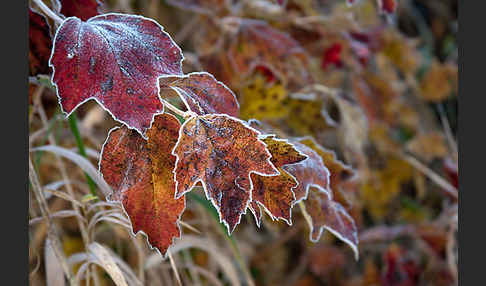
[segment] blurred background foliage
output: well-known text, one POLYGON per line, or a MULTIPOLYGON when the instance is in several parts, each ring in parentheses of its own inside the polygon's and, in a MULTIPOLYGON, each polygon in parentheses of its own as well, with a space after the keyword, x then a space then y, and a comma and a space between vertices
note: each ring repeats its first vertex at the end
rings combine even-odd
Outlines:
MULTIPOLYGON (((185 57, 184 72, 208 71, 234 91, 240 103, 242 120, 258 119, 265 128, 283 137, 312 136, 319 144, 334 151, 339 159, 354 169, 358 176, 351 180, 342 177, 335 193, 338 200, 355 219, 359 232, 359 261, 346 245, 326 231, 317 243, 309 241, 309 228, 299 208, 293 208, 293 225, 272 221, 265 215, 261 228, 256 226, 251 215, 247 214, 230 239, 215 218, 213 208, 202 200, 203 193, 199 191, 189 197, 183 218, 183 239, 170 249, 172 259, 162 260, 154 250, 150 250, 143 235, 132 236, 126 216, 120 208, 97 197, 96 186, 87 179, 79 157, 46 151, 31 151, 31 160, 45 201, 40 203, 30 191, 29 212, 29 265, 31 285, 64 285, 62 267, 53 254, 52 244, 58 243, 74 276, 79 275, 83 285, 113 285, 113 273, 119 271, 129 285, 347 285, 457 285, 457 210, 458 206, 457 93, 458 80, 457 1, 387 0, 283 0, 107 0, 97 8, 101 12, 117 12, 143 15, 159 22, 182 49, 185 57), (43 205, 48 208, 56 234, 49 234, 51 227, 41 216, 43 205), (264 21, 269 28, 248 28, 249 19, 264 21)), ((61 114, 55 93, 46 76, 30 76, 29 87, 29 147, 51 144, 77 155, 82 148, 92 166, 97 166, 101 148, 109 130, 117 125, 107 113, 94 102, 83 104, 69 121, 61 114)), ((174 93, 173 104, 182 106, 174 93)), ((37 185, 31 177, 31 190, 37 185)))

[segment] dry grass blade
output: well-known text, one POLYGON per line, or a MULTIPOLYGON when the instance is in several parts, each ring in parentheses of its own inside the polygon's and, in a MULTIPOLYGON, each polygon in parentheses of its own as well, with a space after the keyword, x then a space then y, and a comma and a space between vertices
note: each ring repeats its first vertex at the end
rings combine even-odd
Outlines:
MULTIPOLYGON (((50 218, 60 218, 73 217, 77 217, 84 221, 85 221, 85 218, 80 215, 80 214, 73 210, 60 210, 62 211, 55 212, 50 214, 50 218)), ((37 217, 29 220, 29 225, 32 225, 41 221, 45 218, 42 217, 37 217)))
POLYGON ((29 155, 29 178, 32 184, 34 193, 40 208, 43 218, 46 221, 48 228, 47 236, 51 239, 54 253, 55 253, 56 257, 61 265, 64 273, 70 281, 72 285, 77 285, 73 278, 71 270, 68 266, 63 252, 60 247, 60 240, 58 235, 51 221, 48 207, 42 192, 40 183, 29 155))
MULTIPOLYGON (((231 285, 241 285, 238 273, 231 259, 227 256, 223 255, 223 252, 213 241, 199 237, 190 235, 185 235, 182 239, 176 242, 170 249, 172 253, 176 253, 179 251, 189 248, 198 248, 208 253, 212 259, 214 259, 221 269, 229 281, 231 285)), ((148 269, 158 265, 162 262, 162 258, 157 252, 148 257, 145 263, 145 269, 148 269)))
POLYGON ((44 151, 51 152, 58 155, 66 158, 72 161, 92 178, 94 182, 98 185, 104 196, 108 196, 112 192, 111 189, 104 179, 101 176, 98 171, 88 160, 81 156, 67 149, 60 147, 52 145, 48 145, 30 149, 33 151, 44 151))
POLYGON ((45 190, 44 192, 48 194, 53 195, 57 197, 61 198, 75 204, 80 207, 83 207, 82 203, 81 203, 67 194, 67 193, 61 191, 49 189, 43 189, 45 190))
POLYGON ((122 272, 115 262, 111 255, 103 246, 98 243, 94 242, 89 245, 88 249, 95 259, 93 262, 99 265, 109 274, 113 281, 117 286, 128 286, 128 285, 122 272))
POLYGON ((55 255, 51 241, 48 237, 45 241, 44 255, 45 257, 45 266, 47 285, 50 286, 65 286, 65 281, 62 268, 55 255))
MULTIPOLYGON (((97 151, 91 148, 85 147, 86 155, 94 159, 98 160, 100 157, 100 153, 97 151)), ((68 150, 79 154, 79 149, 77 148, 72 148, 68 150)))
POLYGON ((171 267, 174 273, 174 274, 179 286, 182 286, 182 284, 180 276, 178 272, 177 267, 175 263, 172 255, 170 251, 168 250, 167 252, 169 259, 171 267))
POLYGON ((402 154, 402 158, 433 181, 436 184, 444 190, 448 194, 452 196, 456 199, 458 199, 458 190, 448 182, 432 170, 430 169, 418 160, 415 158, 411 156, 406 154, 402 154))
POLYGON ((201 232, 197 229, 189 224, 181 220, 179 222, 181 226, 185 227, 190 230, 198 234, 201 234, 201 232))

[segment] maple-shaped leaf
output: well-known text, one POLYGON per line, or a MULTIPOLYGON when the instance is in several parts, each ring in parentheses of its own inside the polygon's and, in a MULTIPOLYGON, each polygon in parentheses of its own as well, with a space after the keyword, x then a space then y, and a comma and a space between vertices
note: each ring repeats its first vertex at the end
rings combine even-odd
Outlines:
POLYGON ((182 75, 181 61, 183 57, 180 49, 159 24, 152 20, 140 16, 117 14, 104 14, 91 18, 86 23, 75 17, 67 18, 59 28, 54 41, 54 50, 49 64, 54 68, 52 79, 56 86, 61 105, 64 112, 70 113, 78 106, 88 99, 95 99, 111 113, 115 119, 138 131, 142 134, 149 128, 154 114, 161 112, 163 108, 159 96, 158 77, 182 75))
POLYGON ((184 122, 180 131, 179 141, 172 152, 178 157, 174 173, 176 184, 176 193, 177 197, 189 192, 199 181, 203 185, 207 198, 213 203, 219 214, 221 222, 225 224, 230 234, 239 222, 246 210, 251 200, 251 194, 253 186, 250 177, 251 173, 267 176, 279 175, 278 171, 273 165, 270 160, 271 155, 267 149, 265 143, 258 138, 260 132, 250 127, 244 122, 224 114, 196 116, 184 122))
POLYGON ((325 228, 351 247, 355 254, 356 260, 359 256, 358 249, 358 243, 357 228, 353 219, 340 204, 332 200, 331 196, 327 192, 323 192, 315 187, 311 187, 308 197, 304 204, 303 211, 309 222, 311 230, 310 231, 310 241, 317 242, 320 238, 325 228))
POLYGON ((264 21, 248 19, 238 19, 228 18, 226 21, 228 25, 232 25, 236 26, 237 32, 234 40, 229 47, 228 54, 232 64, 236 71, 244 75, 248 75, 258 66, 264 66, 268 68, 278 77, 294 88, 294 85, 304 85, 313 82, 312 75, 308 72, 307 65, 309 60, 305 51, 296 40, 286 33, 273 28, 264 21))
POLYGON ((295 199, 294 204, 295 204, 307 198, 311 186, 315 187, 323 192, 327 192, 332 196, 329 190, 329 177, 330 175, 328 170, 324 164, 321 157, 313 150, 307 146, 301 143, 297 140, 291 140, 291 142, 297 150, 307 156, 307 159, 294 164, 286 165, 281 167, 286 171, 295 177, 299 183, 297 186, 292 189, 295 195, 295 199))
POLYGON ((282 139, 278 139, 273 135, 269 135, 261 139, 266 145, 272 156, 270 160, 280 173, 278 176, 261 176, 257 174, 251 174, 251 179, 253 183, 252 198, 250 209, 254 215, 258 226, 260 225, 262 213, 260 206, 262 206, 273 220, 278 219, 282 219, 291 225, 291 210, 295 197, 292 190, 299 184, 294 177, 282 168, 285 165, 294 164, 304 160, 308 157, 295 149, 293 145, 286 140, 282 139))
POLYGON ((50 69, 48 63, 49 58, 51 53, 52 45, 52 41, 50 33, 50 28, 47 21, 45 17, 37 12, 31 8, 29 8, 29 76, 35 76, 38 74, 50 74, 50 69))
POLYGON ((227 5, 227 0, 166 0, 169 4, 180 8, 186 10, 192 11, 197 13, 206 14, 212 14, 220 10, 227 5))
POLYGON ((199 115, 212 114, 226 114, 232 116, 238 116, 239 110, 239 105, 235 95, 225 84, 215 79, 214 76, 206 72, 195 72, 189 74, 170 83, 169 86, 178 93, 181 98, 189 109, 199 115))
POLYGON ((70 17, 74 16, 79 18, 84 21, 85 21, 92 17, 96 16, 100 14, 98 10, 102 3, 101 1, 95 0, 56 0, 52 3, 54 3, 55 9, 66 17, 70 17))
POLYGON ((311 137, 304 137, 299 140, 299 142, 307 146, 313 150, 321 157, 324 164, 328 170, 330 174, 330 179, 329 187, 334 196, 338 194, 343 195, 342 193, 348 190, 344 189, 355 185, 347 183, 351 181, 356 180, 357 175, 354 169, 344 163, 338 159, 334 151, 325 148, 319 144, 311 137))
POLYGON ((103 148, 100 161, 100 170, 104 178, 113 189, 113 193, 110 199, 121 202, 132 223, 133 234, 142 231, 146 234, 151 245, 156 248, 164 255, 175 238, 180 236, 179 219, 185 208, 185 197, 175 199, 175 183, 172 171, 175 166, 176 157, 170 154, 178 139, 180 126, 179 121, 172 115, 165 113, 156 116, 152 126, 147 132, 148 140, 143 139, 140 134, 126 127, 116 128, 111 131, 103 148))

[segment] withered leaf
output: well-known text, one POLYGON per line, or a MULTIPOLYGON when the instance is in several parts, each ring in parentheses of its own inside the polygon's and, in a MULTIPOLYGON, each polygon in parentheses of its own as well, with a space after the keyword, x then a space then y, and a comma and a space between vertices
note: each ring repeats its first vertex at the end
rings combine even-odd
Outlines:
MULTIPOLYGON (((324 164, 329 171, 330 175, 330 180, 329 187, 334 195, 341 198, 346 196, 346 191, 352 191, 347 189, 356 185, 349 182, 355 181, 357 176, 355 170, 338 159, 334 151, 326 149, 315 141, 312 137, 305 137, 301 139, 300 138, 299 142, 309 147, 315 151, 322 159, 324 164)), ((337 200, 336 198, 333 199, 337 200)))
POLYGON ((177 158, 174 174, 176 182, 176 193, 178 197, 189 191, 200 181, 203 185, 207 198, 212 202, 219 213, 221 222, 225 224, 230 234, 235 229, 251 200, 251 194, 253 186, 250 176, 252 172, 266 177, 280 174, 270 161, 271 156, 264 143, 258 139, 260 132, 250 127, 238 119, 225 115, 205 115, 194 117, 184 122, 181 129, 178 143, 172 152, 177 158))
POLYGON ((180 49, 157 22, 140 16, 116 14, 104 14, 91 18, 86 23, 75 17, 67 18, 59 28, 54 41, 54 51, 49 63, 54 70, 52 78, 56 86, 61 105, 64 112, 70 113, 78 106, 88 99, 95 99, 111 113, 115 119, 138 131, 143 135, 150 126, 153 115, 162 111, 162 104, 159 97, 158 77, 174 75, 182 75, 181 62, 183 58, 180 49))
POLYGON ((297 150, 307 156, 308 158, 297 163, 283 166, 282 168, 296 178, 299 183, 293 190, 295 197, 294 204, 299 202, 307 198, 310 186, 314 186, 323 192, 327 192, 332 196, 329 190, 329 177, 330 175, 328 170, 324 164, 321 157, 313 150, 307 146, 299 142, 297 138, 291 141, 297 150))
POLYGON ((308 218, 310 229, 310 241, 317 242, 320 238, 324 229, 328 230, 344 242, 349 245, 354 252, 357 260, 359 255, 358 248, 358 241, 357 228, 353 219, 340 204, 332 200, 329 194, 314 187, 310 187, 309 196, 305 202, 304 213, 308 218))
POLYGON ((291 226, 291 210, 295 197, 292 190, 299 184, 294 177, 282 168, 285 165, 297 163, 304 160, 308 157, 297 150, 287 140, 275 138, 272 134, 261 139, 266 145, 272 156, 270 160, 279 171, 281 175, 275 176, 261 176, 257 174, 251 174, 251 179, 253 183, 252 200, 250 208, 256 219, 258 227, 261 222, 261 210, 260 206, 262 206, 273 220, 277 219, 281 219, 287 222, 291 226))
POLYGON ((155 116, 153 126, 147 131, 148 141, 142 138, 139 133, 126 127, 116 128, 111 131, 103 148, 100 163, 100 170, 108 184, 113 188, 112 200, 121 202, 130 219, 134 234, 142 231, 147 235, 149 243, 164 255, 175 238, 180 236, 179 219, 185 208, 185 197, 175 198, 175 184, 172 171, 175 166, 176 157, 170 153, 177 141, 180 123, 174 116, 165 113, 155 116))
POLYGON ((232 116, 238 116, 239 110, 239 105, 235 95, 228 87, 221 82, 216 80, 213 75, 206 72, 195 72, 187 75, 170 83, 170 87, 178 93, 181 98, 191 110, 199 115, 212 114, 226 114, 232 116))

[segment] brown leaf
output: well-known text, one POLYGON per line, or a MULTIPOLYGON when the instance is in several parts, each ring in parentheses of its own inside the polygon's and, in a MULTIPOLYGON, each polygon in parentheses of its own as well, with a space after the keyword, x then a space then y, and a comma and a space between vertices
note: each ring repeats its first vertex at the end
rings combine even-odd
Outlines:
POLYGON ((328 193, 332 196, 329 190, 329 171, 324 164, 321 157, 313 150, 307 146, 301 143, 296 140, 291 141, 296 149, 308 157, 307 159, 294 164, 282 166, 282 168, 296 178, 299 183, 298 185, 292 189, 295 195, 295 199, 294 204, 295 204, 307 198, 310 186, 312 186, 324 192, 328 193))
POLYGON ((323 192, 313 186, 309 192, 309 196, 305 202, 304 213, 308 218, 310 229, 310 241, 317 242, 320 238, 325 228, 351 247, 355 254, 355 258, 357 259, 359 255, 358 248, 358 243, 357 228, 353 219, 341 205, 333 200, 327 192, 323 192))
POLYGON ((277 139, 272 134, 260 140, 266 143, 268 149, 272 156, 270 160, 279 171, 281 175, 275 176, 261 176, 257 174, 251 174, 251 178, 253 183, 252 200, 250 208, 256 219, 258 227, 261 222, 261 210, 260 206, 262 206, 272 219, 281 219, 287 222, 291 226, 291 210, 295 197, 292 190, 298 185, 296 179, 282 168, 283 166, 300 162, 308 157, 297 150, 287 140, 277 139))
POLYGON ((177 156, 176 167, 174 172, 176 183, 176 193, 178 197, 190 191, 198 182, 202 183, 207 197, 213 204, 220 215, 220 219, 227 227, 230 234, 240 221, 242 214, 246 213, 246 209, 251 201, 251 194, 253 186, 250 176, 252 172, 264 176, 280 175, 278 171, 269 160, 271 156, 264 143, 258 139, 260 132, 250 127, 244 121, 225 115, 205 115, 194 117, 185 121, 180 131, 179 140, 172 153, 177 156))

